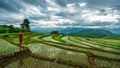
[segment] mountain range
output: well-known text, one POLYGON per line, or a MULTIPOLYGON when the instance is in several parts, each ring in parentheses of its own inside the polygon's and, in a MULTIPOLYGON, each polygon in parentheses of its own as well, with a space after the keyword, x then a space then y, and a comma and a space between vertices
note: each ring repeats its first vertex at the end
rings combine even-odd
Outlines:
POLYGON ((37 29, 32 29, 33 32, 48 33, 51 33, 51 31, 59 31, 60 34, 65 34, 74 35, 88 37, 107 37, 105 36, 110 37, 116 37, 120 35, 120 30, 118 29, 99 29, 85 28, 35 28, 37 29))
POLYGON ((78 32, 69 34, 72 35, 85 37, 98 38, 107 37, 112 38, 113 37, 117 37, 118 35, 111 32, 107 30, 101 29, 85 29, 87 30, 82 30, 78 32))

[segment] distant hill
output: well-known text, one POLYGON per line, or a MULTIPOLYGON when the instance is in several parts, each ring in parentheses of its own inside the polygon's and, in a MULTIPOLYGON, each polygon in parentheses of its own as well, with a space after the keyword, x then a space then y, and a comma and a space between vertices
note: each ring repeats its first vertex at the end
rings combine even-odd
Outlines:
POLYGON ((34 32, 43 33, 51 33, 53 31, 59 31, 63 29, 61 28, 34 28, 30 29, 34 32))
POLYGON ((53 31, 59 31, 59 33, 64 34, 68 34, 81 31, 82 30, 88 29, 86 28, 32 28, 33 33, 34 32, 47 33, 51 33, 53 31))
POLYGON ((30 29, 34 32, 45 33, 51 33, 53 31, 59 31, 60 34, 66 34, 75 35, 87 37, 114 37, 112 38, 118 37, 120 34, 120 29, 105 29, 107 30, 102 29, 98 29, 86 28, 77 28, 73 27, 75 28, 34 28, 30 29), (119 35, 117 35, 118 33, 119 35))
POLYGON ((98 38, 106 37, 110 38, 117 37, 119 36, 107 30, 101 29, 88 29, 86 30, 82 30, 78 32, 72 33, 69 35, 81 36, 85 37, 98 38))
POLYGON ((113 33, 120 35, 120 28, 115 28, 117 29, 109 29, 109 31, 111 31, 113 33))
POLYGON ((69 34, 78 32, 82 30, 91 29, 89 28, 65 28, 61 30, 60 29, 60 33, 65 34, 69 34))

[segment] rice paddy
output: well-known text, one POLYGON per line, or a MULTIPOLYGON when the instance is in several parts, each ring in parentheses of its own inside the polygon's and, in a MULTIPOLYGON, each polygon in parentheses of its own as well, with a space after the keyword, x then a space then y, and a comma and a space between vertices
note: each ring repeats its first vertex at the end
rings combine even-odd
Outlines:
MULTIPOLYGON (((5 68, 42 68, 79 68, 119 68, 120 66, 120 49, 119 40, 113 40, 102 39, 86 38, 74 36, 53 35, 47 34, 32 33, 28 32, 29 33, 24 33, 24 41, 22 46, 23 48, 27 48, 31 51, 30 52, 27 58, 19 59, 20 58, 18 55, 18 59, 8 64, 5 62, 2 63, 6 64, 4 67, 5 68), (102 41, 104 40, 104 42, 102 41)), ((16 44, 20 44, 18 42, 17 32, 16 34, 9 34, 9 37, 5 38, 8 40, 6 40, 2 38, 3 34, 1 34, 0 43, 0 59, 1 59, 2 59, 3 55, 6 56, 13 54, 14 56, 14 53, 21 51, 25 49, 20 50, 21 47, 20 46, 16 46, 16 44)), ((23 54, 22 56, 24 56, 23 54)), ((3 61, 1 60, 0 61, 3 61)))

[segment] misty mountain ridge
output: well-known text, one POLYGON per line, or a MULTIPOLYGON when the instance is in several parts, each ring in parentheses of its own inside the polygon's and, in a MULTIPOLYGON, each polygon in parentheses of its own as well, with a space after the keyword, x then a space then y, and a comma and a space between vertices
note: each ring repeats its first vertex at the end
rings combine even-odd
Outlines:
POLYGON ((69 34, 72 35, 73 35, 87 37, 96 37, 94 38, 99 37, 104 37, 108 36, 115 35, 115 34, 107 30, 101 29, 86 29, 88 30, 84 30, 74 33, 69 34))
POLYGON ((81 31, 82 30, 91 29, 89 28, 33 28, 32 31, 34 32, 45 33, 49 33, 53 31, 59 31, 59 33, 64 34, 68 34, 81 31))
POLYGON ((59 31, 60 34, 67 34, 80 36, 91 37, 99 37, 112 36, 120 36, 116 34, 119 34, 119 30, 117 33, 117 29, 115 32, 115 30, 111 30, 99 29, 85 28, 37 28, 32 30, 33 32, 46 33, 51 33, 53 31, 59 31))

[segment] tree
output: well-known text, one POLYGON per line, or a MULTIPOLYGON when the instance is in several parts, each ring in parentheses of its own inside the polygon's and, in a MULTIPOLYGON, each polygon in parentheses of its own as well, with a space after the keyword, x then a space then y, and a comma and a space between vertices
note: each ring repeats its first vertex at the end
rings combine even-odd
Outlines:
POLYGON ((28 19, 24 19, 22 24, 20 24, 21 28, 25 31, 30 31, 30 26, 29 25, 30 23, 28 19))
POLYGON ((14 27, 14 32, 18 32, 23 30, 22 29, 18 27, 14 27))
POLYGON ((11 33, 14 32, 14 26, 13 25, 9 25, 8 27, 8 31, 11 33))
POLYGON ((26 25, 29 25, 30 23, 28 19, 24 19, 23 23, 26 25))
POLYGON ((0 33, 5 33, 7 31, 2 27, 0 27, 0 33))

